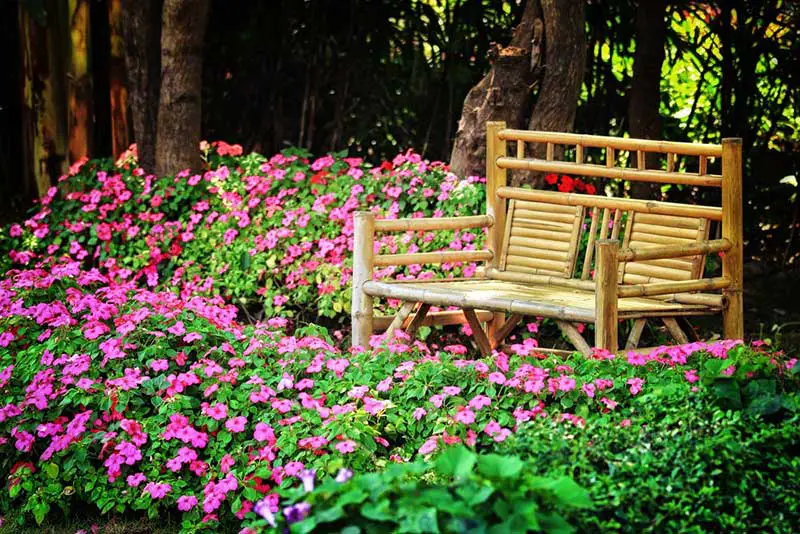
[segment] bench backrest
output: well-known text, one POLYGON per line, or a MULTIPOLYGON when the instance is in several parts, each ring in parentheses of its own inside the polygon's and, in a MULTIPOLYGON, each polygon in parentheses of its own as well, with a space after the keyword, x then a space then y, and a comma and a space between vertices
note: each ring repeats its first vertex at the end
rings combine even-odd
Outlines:
MULTIPOLYGON (((492 270, 572 278, 576 270, 584 281, 591 276, 594 242, 598 239, 620 239, 623 247, 642 248, 651 246, 685 244, 707 240, 713 224, 720 224, 721 236, 735 244, 723 262, 723 275, 733 277, 735 290, 741 288, 741 142, 736 139, 725 139, 722 145, 685 143, 507 129, 503 123, 487 123, 487 213, 496 219, 487 239, 487 248, 493 252, 492 270), (508 169, 668 184, 722 188, 722 207, 706 206, 613 197, 506 187, 508 169), (676 168, 676 157, 697 158, 697 164, 692 172, 676 168), (573 161, 555 160, 556 146, 573 147, 573 161), (528 157, 530 144, 544 144, 545 159, 528 157), (604 161, 597 163, 586 162, 588 149, 604 151, 604 161), (661 154, 662 168, 647 168, 648 154, 661 154), (627 151, 636 166, 632 168, 620 165, 619 151, 627 151), (578 257, 581 241, 588 232, 587 247, 582 259, 578 257), (721 161, 721 174, 709 173, 709 162, 716 164, 721 161), (509 144, 516 145, 516 156, 509 156, 509 144)), ((696 279, 703 276, 705 257, 697 257, 620 263, 620 282, 627 284, 636 284, 696 279)))

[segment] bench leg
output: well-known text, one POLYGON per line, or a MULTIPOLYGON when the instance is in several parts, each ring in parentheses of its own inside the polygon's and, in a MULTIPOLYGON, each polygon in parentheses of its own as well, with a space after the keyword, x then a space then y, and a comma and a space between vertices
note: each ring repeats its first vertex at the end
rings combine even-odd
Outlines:
POLYGON ((614 240, 597 240, 596 245, 597 256, 595 281, 597 289, 595 295, 595 344, 598 348, 607 350, 613 353, 618 351, 618 304, 617 300, 618 268, 618 258, 619 242, 614 240))
POLYGON ((688 344, 689 340, 683 331, 678 324, 675 318, 669 317, 664 317, 663 321, 668 330, 675 341, 680 344, 688 344))
POLYGON ((575 347, 579 351, 585 356, 590 356, 592 353, 592 349, 579 332, 575 326, 571 323, 564 321, 557 320, 556 323, 561 331, 575 347))
POLYGON ((423 323, 431 306, 431 304, 421 303, 416 313, 408 327, 407 332, 412 339, 414 338, 418 329, 423 323))
POLYGON ((384 340, 390 340, 393 338, 395 330, 401 327, 416 305, 416 302, 405 302, 398 312, 390 325, 387 329, 384 335, 384 340))
POLYGON ((478 318, 473 309, 464 309, 463 311, 468 323, 472 330, 473 337, 483 357, 491 356, 492 352, 490 341, 482 327, 478 318))
POLYGON ((638 319, 635 319, 625 345, 625 350, 632 350, 638 347, 639 342, 643 329, 646 324, 646 319, 642 318, 638 319))
POLYGON ((370 339, 373 332, 373 297, 363 291, 363 284, 372 280, 374 263, 374 237, 375 215, 369 212, 357 212, 354 216, 354 244, 351 313, 352 339, 352 346, 368 348, 370 339))
POLYGON ((501 345, 505 339, 519 323, 523 319, 523 315, 519 314, 512 314, 503 324, 498 330, 493 333, 490 331, 489 335, 491 343, 491 347, 494 349, 501 345))

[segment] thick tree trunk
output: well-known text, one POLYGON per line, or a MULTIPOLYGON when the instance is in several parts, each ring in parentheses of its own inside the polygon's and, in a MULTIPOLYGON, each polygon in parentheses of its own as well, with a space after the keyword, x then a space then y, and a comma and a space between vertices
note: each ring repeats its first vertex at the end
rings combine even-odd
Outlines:
POLYGON ((151 172, 155 167, 155 154, 160 78, 161 0, 122 0, 122 26, 128 83, 128 89, 134 136, 137 147, 140 166, 151 172))
POLYGON ((29 198, 44 195, 66 169, 67 129, 64 81, 68 38, 65 34, 65 12, 57 2, 49 1, 45 3, 46 20, 38 23, 22 3, 19 7, 20 46, 22 70, 22 162, 24 181, 24 193, 29 198))
POLYGON ((124 44, 122 32, 122 0, 108 0, 108 12, 110 40, 109 78, 110 100, 111 144, 113 157, 116 158, 127 149, 130 143, 130 136, 128 114, 128 93, 126 79, 124 44))
MULTIPOLYGON (((633 70, 633 77, 629 94, 629 105, 628 109, 629 131, 631 137, 653 139, 661 137, 660 96, 661 68, 665 57, 666 19, 666 0, 640 0, 636 16, 636 45, 633 70)), ((658 185, 639 182, 631 182, 631 195, 636 198, 654 199, 661 195, 658 185)), ((656 154, 647 154, 646 162, 647 168, 657 168, 660 160, 656 154)))
POLYGON ((160 175, 173 174, 187 168, 199 168, 201 162, 198 147, 201 128, 202 48, 209 4, 209 0, 164 0, 163 21, 161 40, 161 82, 156 143, 156 173, 160 175))
MULTIPOLYGON (((545 29, 545 47, 544 78, 534 106, 529 125, 531 130, 560 131, 572 131, 584 72, 586 57, 584 0, 541 0, 545 29)), ((524 182, 531 182, 536 186, 541 180, 538 172, 532 176, 516 172, 511 181, 513 185, 519 185, 524 182)), ((544 158, 546 147, 538 144, 532 149, 533 157, 544 158)))
POLYGON ((69 0, 68 5, 69 28, 70 34, 70 72, 67 78, 68 116, 68 154, 70 163, 91 155, 91 144, 94 122, 92 95, 92 79, 90 67, 90 25, 89 0, 69 0))
POLYGON ((536 0, 528 0, 520 24, 515 28, 509 47, 503 48, 497 47, 491 51, 492 66, 488 74, 470 90, 465 100, 455 139, 450 162, 451 170, 459 176, 481 175, 485 174, 485 125, 487 121, 505 121, 509 127, 521 127, 529 100, 530 88, 538 61, 539 45, 543 29, 536 0))

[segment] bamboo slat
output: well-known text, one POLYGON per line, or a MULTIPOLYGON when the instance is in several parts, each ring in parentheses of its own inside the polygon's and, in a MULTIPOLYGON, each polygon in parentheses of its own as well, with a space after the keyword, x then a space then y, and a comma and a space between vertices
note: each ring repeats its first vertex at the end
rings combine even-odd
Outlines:
MULTIPOLYGON (((536 238, 570 243, 573 232, 566 232, 547 230, 542 230, 527 228, 529 230, 533 230, 533 232, 528 232, 534 234, 536 238)), ((519 236, 517 241, 527 239, 527 238, 519 236)))
POLYGON ((675 168, 675 153, 667 153, 666 168, 667 172, 674 172, 675 168))
POLYGON ((584 161, 584 149, 583 145, 577 143, 576 148, 576 155, 575 162, 581 165, 584 161))
POLYGON ((642 150, 637 150, 637 168, 640 170, 645 170, 646 168, 646 155, 644 151, 642 150))
POLYGON ((640 220, 636 220, 635 230, 644 233, 677 238, 695 240, 697 237, 699 220, 696 219, 694 227, 690 229, 677 227, 645 224, 640 220))
MULTIPOLYGON (((691 271, 694 278, 702 278, 705 269, 706 255, 698 255, 691 258, 692 264, 691 271)), ((697 230, 696 243, 703 243, 708 242, 710 233, 710 222, 705 219, 700 219, 700 224, 697 230)))
POLYGON ((515 207, 517 201, 511 200, 508 204, 508 211, 506 219, 506 227, 504 231, 503 244, 501 252, 500 262, 498 266, 500 270, 504 270, 506 267, 508 251, 508 247, 511 242, 512 220, 513 222, 515 207))
POLYGON ((582 239, 585 216, 585 208, 581 207, 577 207, 576 216, 571 233, 577 237, 571 241, 565 268, 565 277, 572 278, 576 266, 578 254, 578 249, 582 239))
POLYGON ((610 219, 610 209, 606 207, 603 211, 603 215, 598 238, 599 240, 603 240, 607 239, 608 235, 610 219))
POLYGON ((559 251, 566 254, 569 249, 569 243, 562 241, 551 241, 529 237, 515 236, 512 228, 512 239, 515 239, 515 243, 523 243, 524 241, 525 246, 545 250, 559 251))
POLYGON ((583 290, 584 291, 594 291, 595 287, 594 282, 557 277, 545 275, 538 275, 490 270, 487 274, 487 278, 498 280, 528 284, 550 285, 552 286, 583 290))
POLYGON ((554 158, 554 144, 552 143, 547 143, 546 148, 546 157, 547 161, 552 161, 554 158))
POLYGON ((413 339, 416 335, 416 333, 420 326, 424 324, 429 311, 431 307, 431 304, 422 302, 416 312, 407 329, 407 332, 413 339))
POLYGON ((573 227, 573 222, 561 222, 549 220, 528 220, 517 218, 516 223, 510 227, 512 231, 510 235, 516 235, 534 237, 538 230, 543 230, 557 232, 569 235, 573 227))
POLYGON ((696 231, 698 227, 698 218, 694 217, 683 217, 667 215, 660 215, 644 213, 637 213, 636 222, 645 225, 662 226, 668 226, 674 228, 688 229, 696 231))
POLYGON ((640 213, 645 213, 691 217, 706 218, 710 220, 722 220, 722 208, 718 207, 673 203, 651 201, 636 199, 608 197, 596 195, 590 195, 508 187, 502 187, 497 190, 497 195, 503 198, 555 203, 565 205, 631 210, 640 213))
POLYGON ((524 158, 525 156, 525 142, 521 140, 519 140, 518 142, 517 140, 516 150, 516 154, 517 158, 524 158))
POLYGON ((521 170, 571 174, 585 176, 594 176, 622 180, 655 183, 680 184, 693 186, 722 187, 722 176, 708 174, 702 176, 677 172, 668 173, 662 170, 642 170, 616 167, 612 168, 595 164, 579 164, 567 162, 532 159, 519 159, 507 157, 499 157, 496 162, 497 167, 509 170, 521 170))
POLYGON ((503 247, 502 239, 505 226, 506 200, 495 194, 498 189, 506 186, 507 178, 507 171, 495 165, 496 158, 505 156, 507 152, 507 143, 499 138, 498 132, 505 128, 505 122, 499 121, 486 123, 487 142, 486 147, 487 152, 486 163, 487 167, 486 174, 487 179, 486 188, 487 215, 493 217, 494 225, 487 234, 486 247, 493 255, 487 263, 496 268, 500 263, 501 251, 503 247))
POLYGON ((649 263, 641 262, 630 262, 626 267, 626 273, 630 275, 635 275, 647 277, 654 281, 665 281, 670 280, 675 281, 688 280, 692 278, 688 269, 676 269, 656 266, 649 263))
POLYGON ((648 296, 675 293, 681 293, 695 291, 711 291, 719 289, 725 289, 731 285, 731 280, 724 277, 716 277, 697 280, 678 281, 668 282, 661 282, 639 285, 618 286, 617 295, 621 298, 648 296))
POLYGON ((649 243, 659 245, 690 244, 694 241, 694 239, 680 238, 666 236, 659 234, 640 232, 635 224, 631 231, 631 241, 635 244, 631 245, 636 247, 636 243, 649 243))
POLYGON ((517 206, 520 217, 528 216, 539 219, 541 213, 562 213, 573 217, 575 211, 574 207, 557 203, 541 202, 520 200, 517 206))
POLYGON ((545 142, 561 144, 580 144, 586 147, 603 147, 624 150, 643 150, 651 152, 670 153, 694 156, 705 155, 711 157, 721 157, 723 151, 720 145, 639 139, 557 132, 535 131, 511 129, 503 129, 496 133, 501 140, 522 140, 526 142, 540 143, 545 142))
POLYGON ((615 211, 612 226, 611 240, 618 240, 620 231, 621 223, 621 218, 622 212, 618 207, 615 211))
POLYGON ((374 265, 377 267, 407 265, 420 264, 437 264, 451 262, 466 262, 483 261, 492 260, 493 254, 487 250, 475 250, 473 251, 447 251, 420 253, 396 254, 379 255, 374 257, 374 265))
POLYGON ((418 231, 455 230, 474 228, 492 227, 494 221, 493 217, 486 215, 480 215, 476 216, 425 218, 384 219, 377 220, 375 224, 375 232, 418 231))
POLYGON ((708 161, 706 156, 702 155, 700 157, 699 155, 698 171, 698 175, 702 176, 707 174, 707 165, 708 161))
POLYGON ((687 304, 691 304, 707 306, 721 309, 727 306, 727 298, 723 295, 712 294, 682 293, 665 295, 667 299, 676 302, 687 304))
POLYGON ((557 320, 556 323, 561 331, 579 352, 588 357, 592 354, 592 349, 574 325, 568 322, 557 320))
MULTIPOLYGON (((534 249, 528 248, 525 253, 527 257, 557 261, 563 265, 568 257, 568 252, 564 251, 557 251, 538 248, 534 249)), ((509 239, 509 246, 518 248, 521 247, 527 247, 528 240, 513 236, 509 239)), ((500 266, 504 268, 506 266, 500 266)))
POLYGON ((549 222, 564 223, 571 224, 574 216, 572 213, 564 213, 544 212, 520 209, 516 209, 517 224, 514 226, 523 225, 539 225, 546 221, 549 222))
POLYGON ((526 254, 526 250, 519 247, 510 246, 508 250, 508 264, 515 267, 519 266, 550 271, 554 272, 558 272, 564 275, 564 270, 566 262, 549 260, 532 257, 526 254))
POLYGON ((613 168, 616 164, 615 155, 615 151, 613 147, 606 147, 606 166, 609 168, 613 168))
POLYGON ((590 274, 593 254, 594 250, 594 244, 596 237, 598 218, 600 207, 593 207, 592 211, 587 248, 584 259, 581 276, 581 280, 587 280, 590 274))
POLYGON ((655 247, 637 248, 632 248, 622 249, 619 254, 620 261, 636 261, 651 260, 663 258, 674 258, 715 253, 730 250, 732 243, 727 239, 709 241, 696 243, 667 245, 655 247))

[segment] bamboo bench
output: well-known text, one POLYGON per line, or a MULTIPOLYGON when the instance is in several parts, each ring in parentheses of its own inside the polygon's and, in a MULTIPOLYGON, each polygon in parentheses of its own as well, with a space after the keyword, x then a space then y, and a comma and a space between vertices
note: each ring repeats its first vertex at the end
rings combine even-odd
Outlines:
POLYGON ((614 352, 618 350, 618 321, 634 320, 625 349, 636 348, 647 319, 660 318, 677 343, 689 341, 675 318, 721 313, 725 338, 743 338, 742 255, 741 139, 724 139, 721 145, 684 143, 508 129, 500 122, 487 123, 487 215, 461 217, 379 220, 370 212, 356 212, 355 223, 352 310, 352 345, 366 346, 376 326, 386 328, 389 335, 401 327, 413 335, 421 324, 468 323, 483 355, 500 345, 524 316, 550 317, 578 350, 589 355, 591 348, 578 331, 574 323, 595 323, 595 347, 614 352), (507 187, 507 171, 512 169, 722 189, 719 207, 507 187), (488 227, 484 250, 374 255, 375 232, 451 230, 488 227), (373 281, 373 267, 415 264, 486 261, 482 276, 465 279, 394 281, 373 281), (373 316, 374 297, 395 298, 404 303, 396 316, 376 321, 373 316), (703 278, 705 256, 714 253, 722 253, 722 277, 703 278), (526 158, 526 144, 546 143, 546 159, 526 158), (696 172, 679 171, 675 157, 699 158, 696 172), (573 162, 555 160, 556 144, 575 149, 573 162), (605 151, 605 164, 586 163, 586 149, 605 151), (664 168, 647 169, 647 153, 663 154, 664 168), (619 166, 619 151, 628 151, 636 167, 619 166), (427 315, 432 306, 456 306, 460 311, 427 315), (721 175, 708 173, 708 160, 721 158, 721 175), (578 266, 580 242, 587 231, 587 248, 578 266), (722 235, 717 239, 708 239, 713 224, 722 235), (516 144, 516 156, 508 156, 508 143, 516 144))

